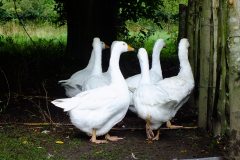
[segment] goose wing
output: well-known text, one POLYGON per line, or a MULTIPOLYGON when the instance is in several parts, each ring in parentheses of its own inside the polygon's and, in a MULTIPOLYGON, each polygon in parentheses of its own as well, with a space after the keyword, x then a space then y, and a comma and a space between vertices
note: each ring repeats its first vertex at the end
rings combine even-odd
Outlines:
POLYGON ((110 86, 106 86, 104 87, 98 88, 82 92, 71 98, 57 99, 51 102, 56 106, 64 109, 64 111, 69 111, 76 108, 81 109, 88 109, 93 110, 103 106, 109 106, 110 104, 114 104, 118 98, 118 91, 111 87, 110 86))

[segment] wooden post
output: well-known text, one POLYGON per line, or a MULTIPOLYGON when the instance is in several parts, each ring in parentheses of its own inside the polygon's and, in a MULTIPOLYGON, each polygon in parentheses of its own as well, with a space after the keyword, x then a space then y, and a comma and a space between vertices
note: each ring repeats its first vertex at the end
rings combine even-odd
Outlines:
POLYGON ((229 67, 229 94, 230 116, 230 157, 233 159, 240 159, 240 152, 239 154, 240 148, 240 95, 240 1, 238 0, 229 0, 228 3, 228 47, 229 53, 228 57, 229 67))
POLYGON ((200 2, 194 0, 194 10, 195 8, 194 15, 195 15, 194 20, 194 25, 195 23, 194 30, 195 28, 194 33, 195 37, 194 38, 194 46, 193 50, 194 60, 194 70, 195 86, 195 90, 194 88, 195 94, 195 103, 197 108, 199 108, 199 87, 200 71, 200 38, 200 2))
POLYGON ((200 70, 199 89, 199 120, 198 118, 199 127, 206 129, 207 127, 207 118, 208 102, 209 76, 209 72, 210 66, 209 66, 211 50, 211 12, 212 14, 211 7, 211 1, 207 0, 201 0, 201 5, 200 3, 201 11, 200 30, 200 70))
POLYGON ((227 91, 226 84, 227 69, 226 54, 226 45, 227 37, 226 39, 227 33, 227 5, 225 1, 226 0, 219 0, 218 21, 218 29, 217 46, 217 50, 218 56, 217 57, 216 76, 217 74, 216 81, 216 87, 214 100, 213 119, 213 132, 215 136, 218 135, 222 135, 226 133, 228 128, 228 125, 226 115, 229 114, 225 112, 227 112, 226 103, 227 105, 227 98, 226 89, 227 91))
POLYGON ((194 55, 194 51, 195 45, 194 41, 195 35, 195 28, 194 30, 195 24, 195 11, 194 13, 195 7, 195 2, 194 0, 190 0, 188 1, 187 18, 187 37, 189 41, 191 47, 189 49, 189 59, 192 69, 194 76, 195 70, 194 66, 195 62, 194 60, 196 55, 194 55))
MULTIPOLYGON (((189 52, 189 59, 194 77, 195 81, 195 84, 197 84, 197 63, 198 54, 196 51, 196 50, 198 47, 198 43, 196 43, 196 39, 198 36, 198 24, 200 23, 195 23, 198 21, 196 16, 198 12, 196 10, 196 0, 190 0, 188 1, 187 14, 187 37, 189 41, 190 45, 189 52)), ((196 97, 197 97, 197 87, 195 87, 191 96, 188 102, 189 106, 190 106, 197 110, 198 109, 196 97)))
POLYGON ((187 36, 187 21, 186 23, 187 17, 187 6, 183 4, 179 4, 179 28, 178 37, 178 41, 179 43, 180 39, 188 37, 187 36))

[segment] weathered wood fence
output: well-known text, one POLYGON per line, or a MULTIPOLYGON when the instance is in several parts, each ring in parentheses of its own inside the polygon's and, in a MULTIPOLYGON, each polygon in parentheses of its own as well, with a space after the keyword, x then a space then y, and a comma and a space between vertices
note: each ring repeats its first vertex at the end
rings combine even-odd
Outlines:
POLYGON ((191 45, 189 56, 191 64, 193 69, 196 85, 193 97, 193 103, 199 108, 198 110, 199 120, 198 121, 199 127, 210 130, 215 135, 226 135, 230 137, 230 155, 236 159, 240 159, 240 80, 240 0, 189 0, 187 8, 186 33, 191 45))

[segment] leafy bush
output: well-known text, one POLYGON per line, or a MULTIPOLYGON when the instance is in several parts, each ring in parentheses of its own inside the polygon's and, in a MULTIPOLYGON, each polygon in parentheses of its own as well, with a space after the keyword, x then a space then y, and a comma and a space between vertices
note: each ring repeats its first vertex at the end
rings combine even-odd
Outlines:
POLYGON ((170 57, 176 55, 177 45, 177 37, 178 33, 176 24, 163 24, 163 29, 159 26, 154 23, 153 21, 145 19, 140 19, 136 22, 130 21, 126 21, 127 35, 120 33, 118 39, 121 39, 129 43, 136 48, 144 47, 148 52, 149 55, 153 54, 152 53, 153 46, 156 40, 160 38, 164 39, 166 44, 166 48, 164 48, 161 55, 164 57, 170 57))
POLYGON ((57 12, 54 8, 56 4, 54 0, 16 0, 15 5, 16 3, 16 11, 15 8, 13 1, 6 0, 2 0, 0 4, 0 21, 8 21, 13 20, 18 18, 17 15, 18 14, 21 19, 26 20, 30 20, 45 21, 54 22, 58 19, 58 15, 59 16, 57 12))

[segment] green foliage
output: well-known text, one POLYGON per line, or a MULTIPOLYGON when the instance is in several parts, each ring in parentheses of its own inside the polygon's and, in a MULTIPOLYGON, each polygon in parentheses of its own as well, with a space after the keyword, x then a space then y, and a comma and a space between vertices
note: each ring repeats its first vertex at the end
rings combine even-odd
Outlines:
POLYGON ((168 58, 173 56, 177 53, 176 52, 177 47, 176 49, 177 36, 173 34, 169 33, 168 32, 163 30, 158 30, 160 31, 157 31, 152 35, 147 38, 144 44, 144 48, 145 48, 150 52, 148 53, 152 53, 153 48, 154 44, 157 39, 161 38, 165 40, 166 46, 162 51, 161 53, 161 57, 168 58))
POLYGON ((120 20, 121 18, 124 23, 127 20, 132 20, 136 22, 139 18, 148 18, 153 20, 157 22, 158 20, 158 18, 156 10, 162 5, 162 1, 150 0, 132 0, 128 1, 122 0, 123 1, 119 1, 119 14, 120 20))
POLYGON ((139 48, 142 47, 146 48, 149 54, 152 54, 152 49, 154 44, 157 39, 161 38, 165 39, 166 44, 166 48, 163 49, 162 54, 163 57, 170 57, 176 55, 177 47, 177 40, 178 32, 177 21, 179 9, 179 3, 186 4, 188 0, 177 0, 173 1, 165 0, 156 1, 136 0, 130 1, 119 1, 120 7, 120 11, 119 15, 120 17, 120 21, 124 21, 120 28, 119 38, 120 38, 130 43, 135 47, 139 48))
POLYGON ((179 8, 179 4, 187 4, 188 0, 161 0, 162 2, 162 4, 157 11, 158 12, 160 12, 165 18, 165 20, 170 21, 176 21, 176 20, 178 17, 179 8))
POLYGON ((177 31, 178 27, 174 24, 169 24, 163 23, 163 29, 152 21, 147 19, 140 19, 136 22, 132 21, 126 21, 125 25, 126 25, 127 30, 126 34, 124 34, 120 33, 118 39, 121 39, 129 43, 136 48, 145 47, 148 52, 151 56, 152 52, 153 46, 156 40, 160 38, 164 39, 166 44, 166 48, 163 49, 161 56, 168 58, 172 56, 176 55, 177 37, 178 32, 177 31))
MULTIPOLYGON (((4 76, 0 71, 0 87, 2 92, 0 94, 0 100, 2 101, 0 104, 0 114, 5 113, 10 107, 14 101, 12 98, 12 92, 21 92, 27 90, 30 85, 33 89, 35 87, 35 92, 38 92, 41 85, 46 79, 50 79, 49 77, 55 76, 57 72, 61 69, 62 64, 59 64, 63 62, 62 58, 65 52, 67 37, 66 30, 66 26, 57 27, 57 26, 50 23, 46 23, 36 24, 30 22, 26 24, 26 28, 29 34, 32 37, 33 43, 29 38, 24 31, 22 27, 18 23, 12 22, 8 22, 1 25, 0 28, 0 59, 1 69, 6 73, 7 83, 4 77, 4 76), (10 92, 7 84, 11 87, 11 99, 9 103, 9 97, 8 92, 10 92)), ((31 107, 37 109, 37 105, 34 103, 31 107)), ((34 94, 33 92, 30 94, 34 94)), ((37 112, 39 114, 38 109, 37 112)))
POLYGON ((16 7, 16 11, 15 8, 14 1, 4 0, 2 0, 0 6, 0 21, 8 21, 17 19, 17 13, 21 19, 26 20, 31 20, 44 21, 55 22, 59 17, 58 13, 56 12, 54 8, 56 4, 54 0, 17 0, 15 1, 16 7))

